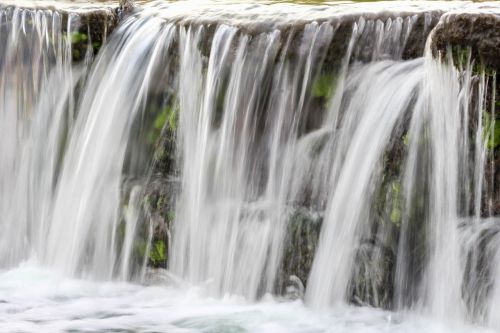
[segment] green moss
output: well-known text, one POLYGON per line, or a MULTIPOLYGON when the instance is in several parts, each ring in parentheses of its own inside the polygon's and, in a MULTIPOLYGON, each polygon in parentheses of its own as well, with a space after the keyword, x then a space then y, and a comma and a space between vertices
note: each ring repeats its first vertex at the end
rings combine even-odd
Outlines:
POLYGON ((489 67, 487 67, 482 64, 478 62, 475 62, 473 68, 472 67, 473 73, 480 75, 484 73, 487 76, 494 76, 495 74, 495 70, 489 67))
POLYGON ((401 218, 401 211, 399 209, 395 208, 392 209, 390 216, 390 220, 397 225, 399 225, 401 218))
POLYGON ((154 122, 154 129, 159 130, 161 130, 163 127, 165 123, 169 113, 170 109, 169 107, 165 107, 158 115, 155 119, 154 122))
POLYGON ((80 55, 81 55, 80 51, 76 49, 73 49, 72 52, 73 61, 74 59, 75 61, 80 59, 80 55))
POLYGON ((153 265, 157 265, 165 261, 166 260, 165 249, 165 245, 163 240, 158 240, 153 243, 151 249, 149 256, 150 261, 153 265))
POLYGON ((165 125, 168 125, 168 129, 171 131, 175 131, 176 127, 177 119, 177 107, 169 104, 164 107, 158 114, 154 120, 152 129, 149 133, 148 138, 149 143, 155 143, 165 125))
POLYGON ((487 112, 483 111, 483 141, 486 148, 491 150, 496 148, 500 146, 500 119, 495 119, 487 112))
POLYGON ((102 43, 98 41, 96 41, 92 43, 92 47, 93 47, 95 53, 97 53, 100 49, 102 45, 102 43))
POLYGON ((404 134, 406 135, 403 135, 402 140, 404 145, 407 146, 409 145, 409 138, 408 134, 404 134))
MULTIPOLYGON (((154 241, 151 245, 151 247, 148 258, 150 263, 154 266, 159 265, 166 261, 166 257, 165 244, 163 240, 154 241)), ((144 239, 136 239, 134 246, 134 250, 135 254, 138 258, 142 258, 146 257, 147 243, 144 239)))
POLYGON ((75 31, 71 33, 70 38, 72 44, 77 44, 84 41, 87 41, 88 37, 86 34, 75 31))
POLYGON ((154 157, 155 161, 161 161, 165 159, 166 155, 166 151, 164 147, 165 146, 159 146, 154 152, 154 157))
POLYGON ((391 211, 389 215, 390 221, 398 226, 399 226, 401 222, 400 195, 400 185, 398 181, 393 181, 391 184, 390 188, 391 202, 391 211))
POLYGON ((168 222, 172 222, 173 221, 175 216, 175 212, 171 210, 170 209, 167 213, 167 214, 166 218, 168 222))
POLYGON ((319 75, 313 83, 312 88, 312 93, 313 97, 323 97, 328 98, 331 94, 334 89, 335 81, 335 77, 331 74, 321 74, 323 75, 319 75))

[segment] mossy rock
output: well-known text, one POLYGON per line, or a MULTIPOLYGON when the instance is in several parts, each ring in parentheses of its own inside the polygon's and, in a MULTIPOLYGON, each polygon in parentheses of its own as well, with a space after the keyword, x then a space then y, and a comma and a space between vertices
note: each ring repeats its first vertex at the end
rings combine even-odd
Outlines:
POLYGON ((319 238, 319 235, 322 223, 322 216, 307 209, 302 207, 293 210, 289 215, 285 240, 282 264, 277 281, 277 288, 278 292, 284 294, 290 282, 290 277, 297 277, 303 285, 306 285, 313 261, 319 238))
MULTIPOLYGON (((70 35, 72 47, 73 60, 76 62, 84 61, 86 54, 90 52, 92 56, 97 55, 100 49, 107 39, 118 23, 118 19, 114 12, 110 11, 96 11, 83 13, 77 17, 72 28, 73 30, 70 35)), ((67 15, 63 17, 63 24, 68 19, 67 15)))
POLYGON ((456 14, 448 14, 435 29, 434 36, 431 47, 435 55, 439 52, 446 55, 450 46, 455 49, 471 49, 471 58, 486 68, 490 68, 498 71, 500 68, 500 19, 499 15, 480 13, 482 14, 468 13, 458 13, 456 14))

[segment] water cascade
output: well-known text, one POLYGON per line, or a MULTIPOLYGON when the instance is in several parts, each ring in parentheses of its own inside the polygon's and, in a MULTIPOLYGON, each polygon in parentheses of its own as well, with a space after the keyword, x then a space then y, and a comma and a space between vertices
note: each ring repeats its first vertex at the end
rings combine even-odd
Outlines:
POLYGON ((23 332, 35 330, 37 322, 47 331, 109 330, 217 332, 336 331, 358 331, 368 324, 374 332, 418 331, 421 325, 442 332, 500 329, 500 250, 499 225, 500 203, 498 67, 471 46, 439 45, 449 23, 464 13, 499 16, 499 5, 431 2, 406 5, 396 1, 388 12, 383 3, 306 5, 283 4, 197 3, 189 2, 140 2, 138 6, 115 11, 108 5, 66 5, 53 9, 0 5, 0 75, 0 311, 7 319, 0 329, 23 332), (29 297, 14 280, 27 275, 64 286, 56 290, 46 286, 29 297), (54 315, 52 305, 60 299, 72 299, 63 315, 54 315), (72 311, 82 313, 83 322, 72 322, 72 311), (32 302, 43 305, 33 311, 32 302))
MULTIPOLYGON (((0 149, 2 157, 0 186, 2 195, 1 208, 2 213, 0 262, 4 265, 16 264, 33 252, 40 253, 46 249, 45 234, 48 228, 50 209, 55 194, 53 186, 56 181, 58 168, 62 153, 61 146, 68 128, 72 127, 75 111, 75 98, 73 94, 75 86, 85 70, 71 66, 71 45, 67 34, 62 32, 63 21, 59 13, 8 8, 1 11, 1 38, 2 42, 1 67, 2 83, 1 96, 2 104, 0 137, 3 143, 0 149)), ((66 19, 68 27, 72 27, 71 16, 66 19)))

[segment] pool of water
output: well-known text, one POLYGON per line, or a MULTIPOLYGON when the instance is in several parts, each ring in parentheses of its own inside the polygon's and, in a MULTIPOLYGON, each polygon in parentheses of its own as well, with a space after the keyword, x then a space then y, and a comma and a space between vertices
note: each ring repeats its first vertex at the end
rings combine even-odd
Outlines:
POLYGON ((70 279, 32 264, 24 264, 15 269, 0 272, 0 332, 174 332, 241 333, 245 332, 272 333, 290 332, 313 333, 325 332, 338 333, 400 332, 451 333, 478 333, 494 332, 485 328, 470 326, 458 323, 444 323, 410 313, 394 313, 366 307, 338 307, 323 311, 314 311, 305 307, 300 300, 288 301, 267 297, 257 303, 251 303, 237 296, 227 296, 219 300, 206 295, 203 288, 170 283, 162 279, 155 279, 158 284, 142 285, 116 282, 108 283, 70 279))

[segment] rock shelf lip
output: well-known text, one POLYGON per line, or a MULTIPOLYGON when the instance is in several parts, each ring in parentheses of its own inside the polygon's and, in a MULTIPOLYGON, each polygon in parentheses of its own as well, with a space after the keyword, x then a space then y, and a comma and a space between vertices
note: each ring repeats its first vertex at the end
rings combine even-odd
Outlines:
MULTIPOLYGON (((143 9, 145 13, 153 12, 166 19, 200 21, 219 21, 238 24, 272 19, 278 22, 322 20, 346 15, 395 14, 404 14, 440 11, 454 13, 489 13, 500 14, 500 1, 477 2, 456 0, 448 1, 439 0, 435 1, 426 0, 406 1, 376 1, 368 2, 346 1, 325 1, 311 4, 292 1, 278 1, 212 0, 137 0, 134 2, 143 9)), ((46 8, 73 11, 78 12, 99 9, 115 9, 119 7, 119 0, 92 0, 88 1, 76 0, 0 0, 0 5, 9 5, 28 8, 46 8)))
POLYGON ((452 11, 444 14, 434 31, 431 48, 435 51, 439 51, 444 54, 448 53, 450 45, 452 48, 452 54, 459 62, 460 54, 469 48, 472 58, 479 61, 482 65, 491 70, 500 71, 500 15, 494 12, 481 11, 481 12, 452 11))
MULTIPOLYGON (((407 1, 382 1, 366 2, 344 1, 329 1, 310 4, 282 1, 255 1, 233 0, 229 1, 219 0, 186 0, 182 1, 156 0, 138 0, 134 2, 141 8, 141 16, 157 16, 167 20, 182 23, 214 23, 238 26, 246 26, 265 25, 271 27, 276 27, 318 21, 334 20, 339 18, 364 16, 368 18, 404 16, 425 13, 456 14, 454 13, 482 14, 486 13, 500 15, 500 1, 477 2, 467 1, 431 1, 427 0, 407 1)), ((25 8, 49 9, 80 13, 102 10, 116 10, 119 6, 119 0, 93 0, 89 1, 77 0, 0 0, 0 6, 15 6, 25 8)))
POLYGON ((348 16, 371 16, 378 15, 382 16, 409 15, 427 12, 449 12, 500 13, 500 2, 487 2, 477 3, 469 1, 396 1, 356 2, 346 1, 319 3, 310 5, 285 2, 275 2, 271 1, 255 2, 208 0, 200 0, 172 1, 158 0, 154 1, 136 1, 143 10, 143 15, 156 15, 166 19, 184 23, 218 23, 241 26, 260 24, 271 24, 277 26, 302 22, 323 21, 348 16))
MULTIPOLYGON (((276 29, 296 28, 312 22, 329 22, 343 24, 343 30, 349 30, 348 24, 361 19, 383 21, 400 17, 405 18, 410 17, 415 23, 418 16, 425 16, 425 24, 438 25, 433 43, 433 50, 445 50, 448 44, 462 46, 471 46, 474 51, 473 56, 482 60, 486 65, 499 68, 500 37, 497 32, 500 25, 500 1, 475 2, 471 1, 450 1, 436 0, 355 2, 351 1, 328 1, 311 4, 297 3, 293 1, 269 0, 136 0, 137 8, 133 15, 140 17, 155 17, 178 25, 200 24, 209 26, 222 25, 234 26, 250 34, 266 32, 276 29), (447 25, 454 25, 452 34, 447 25), (454 23, 457 17, 461 19, 458 25, 454 23)), ((119 10, 119 0, 61 0, 0 0, 0 7, 13 6, 28 9, 43 9, 80 14, 87 17, 87 23, 93 26, 100 22, 105 22, 109 33, 123 17, 119 10)), ((422 52, 418 50, 406 54, 405 58, 412 58, 422 52)))
POLYGON ((113 10, 118 7, 118 1, 68 1, 32 0, 0 0, 0 6, 13 6, 22 8, 45 9, 49 9, 56 10, 79 13, 83 13, 103 10, 108 11, 113 10))

